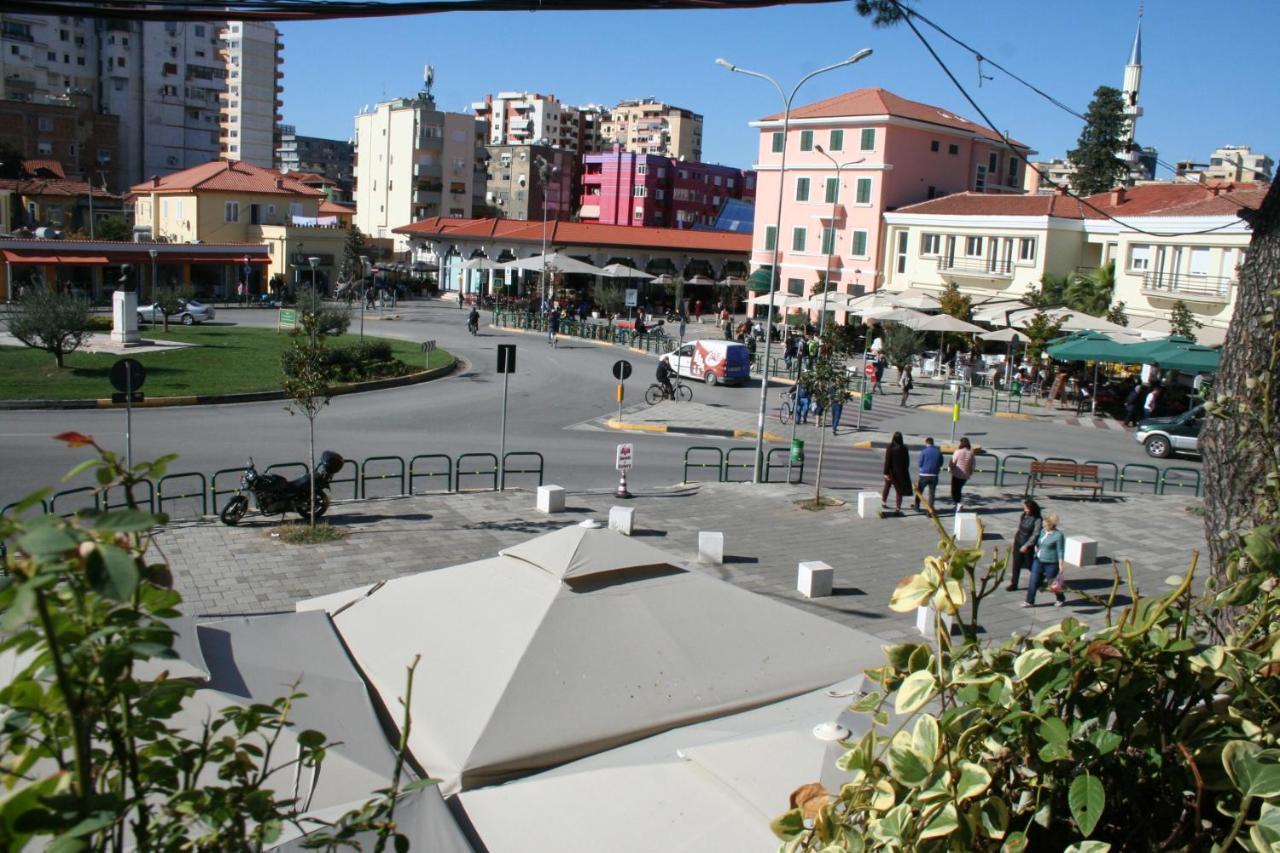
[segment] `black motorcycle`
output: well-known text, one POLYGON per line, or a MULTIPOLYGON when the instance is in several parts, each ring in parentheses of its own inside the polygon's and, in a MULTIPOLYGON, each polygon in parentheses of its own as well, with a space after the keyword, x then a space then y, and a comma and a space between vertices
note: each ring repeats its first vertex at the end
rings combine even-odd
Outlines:
POLYGON ((315 469, 315 497, 313 506, 310 501, 310 477, 305 474, 292 480, 276 474, 262 474, 258 472, 251 457, 248 462, 238 491, 221 510, 219 516, 224 525, 235 526, 245 516, 249 508, 249 493, 254 497, 258 511, 264 515, 281 515, 291 511, 297 513, 306 521, 323 516, 329 507, 327 491, 332 479, 345 464, 344 458, 333 451, 324 451, 315 469))

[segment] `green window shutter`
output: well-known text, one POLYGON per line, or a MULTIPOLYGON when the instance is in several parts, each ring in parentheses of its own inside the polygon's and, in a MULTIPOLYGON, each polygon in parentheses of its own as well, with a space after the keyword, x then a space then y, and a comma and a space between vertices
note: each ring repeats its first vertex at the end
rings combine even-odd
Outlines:
POLYGON ((860 149, 865 151, 874 150, 875 146, 875 128, 868 128, 861 131, 860 149))
POLYGON ((764 247, 766 251, 773 251, 776 247, 776 238, 777 234, 775 226, 771 225, 766 226, 765 232, 764 247))
POLYGON ((865 256, 867 253, 867 231, 857 230, 853 232, 851 254, 855 256, 865 256))
POLYGON ((810 188, 810 179, 803 177, 797 179, 796 188, 796 201, 804 202, 809 200, 810 188))
POLYGON ((856 188, 856 202, 859 204, 868 204, 871 200, 872 179, 868 178, 858 178, 856 188))
POLYGON ((838 200, 838 179, 833 177, 828 177, 825 183, 825 202, 835 204, 838 200))
POLYGON ((822 245, 821 252, 824 254, 834 254, 835 234, 834 229, 827 227, 822 231, 822 245))
POLYGON ((803 252, 806 248, 806 243, 807 233, 805 227, 797 227, 793 229, 793 235, 792 250, 798 252, 803 252))
POLYGON ((772 135, 772 153, 781 153, 784 148, 784 135, 780 132, 774 132, 772 135))
POLYGON ((801 132, 800 143, 800 151, 808 151, 812 150, 813 144, 813 130, 805 130, 801 132))
POLYGON ((829 149, 832 151, 839 151, 843 150, 843 129, 835 129, 830 132, 829 145, 829 149))

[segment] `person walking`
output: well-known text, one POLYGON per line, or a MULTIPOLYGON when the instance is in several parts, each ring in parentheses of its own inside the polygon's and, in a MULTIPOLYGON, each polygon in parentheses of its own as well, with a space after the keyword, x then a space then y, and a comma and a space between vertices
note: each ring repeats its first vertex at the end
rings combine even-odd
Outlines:
POLYGON ((974 469, 975 459, 969 439, 965 436, 959 440, 959 445, 952 454, 949 464, 951 498, 955 506, 955 512, 959 513, 962 507, 963 490, 964 486, 974 469))
POLYGON ((1151 418, 1156 417, 1159 409, 1160 401, 1160 387, 1153 387, 1146 396, 1143 405, 1144 418, 1151 418))
POLYGON ((798 382, 796 388, 796 396, 797 414, 796 423, 801 424, 807 424, 811 403, 810 391, 806 383, 798 382))
POLYGON ((830 406, 831 420, 831 424, 833 435, 837 435, 839 425, 842 415, 845 402, 845 392, 840 390, 832 400, 830 406))
POLYGON ((809 370, 815 370, 820 349, 820 341, 816 334, 810 334, 807 339, 806 344, 806 357, 809 370))
POLYGON ((792 334, 788 334, 786 340, 784 351, 784 362, 789 373, 791 370, 793 361, 795 360, 797 353, 797 337, 792 334))
POLYGON ((558 337, 560 326, 560 315, 558 310, 553 310, 548 319, 548 342, 554 348, 558 348, 558 337))
POLYGON ((936 492, 942 461, 942 451, 936 446, 933 437, 927 437, 918 460, 918 478, 916 488, 917 494, 914 501, 914 509, 918 511, 920 507, 920 497, 927 495, 927 504, 931 510, 936 502, 936 492))
POLYGON ((895 432, 885 453, 883 470, 884 482, 882 493, 882 508, 888 509, 888 496, 891 488, 895 491, 896 497, 895 511, 901 513, 903 495, 911 490, 910 457, 901 432, 895 432))
POLYGON ((1141 417, 1145 389, 1142 381, 1135 381, 1134 386, 1127 396, 1124 402, 1126 416, 1125 427, 1136 427, 1141 417))
POLYGON ((883 376, 888 364, 887 358, 881 353, 876 358, 874 362, 874 378, 873 393, 883 393, 882 380, 883 376))
POLYGON ((1043 521, 1041 509, 1037 501, 1029 498, 1023 500, 1023 511, 1019 519, 1009 556, 1010 580, 1006 587, 1008 591, 1016 591, 1020 574, 1024 568, 1030 570, 1031 562, 1034 557, 1033 551, 1043 532, 1043 521))
POLYGON ((909 396, 914 386, 912 374, 912 368, 909 364, 904 370, 900 381, 902 392, 900 403, 900 407, 907 407, 909 396))
POLYGON ((1045 513, 1042 519, 1043 529, 1039 537, 1035 542, 1034 555, 1031 565, 1031 574, 1023 607, 1034 607, 1037 591, 1042 583, 1049 582, 1056 599, 1055 606, 1060 607, 1065 603, 1065 596, 1062 591, 1060 572, 1060 563, 1064 554, 1065 538, 1058 528, 1058 516, 1053 513, 1045 513))

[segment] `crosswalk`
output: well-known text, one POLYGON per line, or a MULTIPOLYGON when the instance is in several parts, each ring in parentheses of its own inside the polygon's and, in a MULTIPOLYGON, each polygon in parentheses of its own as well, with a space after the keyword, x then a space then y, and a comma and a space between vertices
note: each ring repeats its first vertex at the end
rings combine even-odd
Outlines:
MULTIPOLYGON (((853 448, 851 437, 840 436, 833 440, 828 434, 828 440, 822 451, 822 482, 824 488, 843 489, 879 489, 882 482, 883 451, 853 448)), ((811 443, 807 441, 803 483, 815 484, 819 462, 819 449, 816 437, 811 443)))

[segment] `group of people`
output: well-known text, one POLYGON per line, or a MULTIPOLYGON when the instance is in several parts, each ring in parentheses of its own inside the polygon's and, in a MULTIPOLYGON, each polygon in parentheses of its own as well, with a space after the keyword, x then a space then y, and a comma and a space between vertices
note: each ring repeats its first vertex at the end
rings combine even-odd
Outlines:
MULTIPOLYGON (((917 460, 918 475, 913 493, 910 454, 901 432, 895 432, 885 453, 883 470, 884 480, 882 495, 882 507, 887 510, 890 490, 894 491, 896 496, 895 511, 901 512, 904 496, 914 494, 913 509, 921 510, 920 498, 925 497, 930 509, 935 505, 937 486, 943 462, 943 454, 932 437, 927 437, 917 460)), ((950 476, 950 496, 956 512, 962 510, 964 486, 973 473, 976 460, 968 436, 961 438, 947 463, 950 476)))

